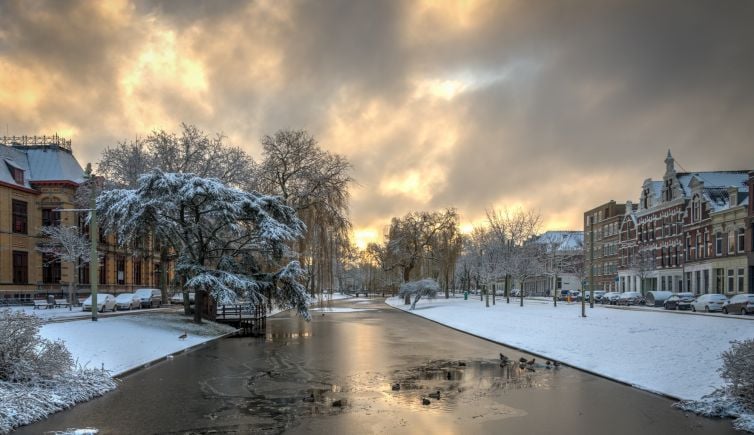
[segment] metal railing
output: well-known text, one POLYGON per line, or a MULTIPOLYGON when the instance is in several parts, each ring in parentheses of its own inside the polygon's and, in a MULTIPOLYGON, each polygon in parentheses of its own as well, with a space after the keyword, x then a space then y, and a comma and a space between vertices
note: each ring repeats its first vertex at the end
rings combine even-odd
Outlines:
POLYGON ((60 137, 57 133, 50 136, 45 135, 39 136, 0 136, 0 144, 7 146, 56 146, 68 151, 72 151, 71 140, 60 137))

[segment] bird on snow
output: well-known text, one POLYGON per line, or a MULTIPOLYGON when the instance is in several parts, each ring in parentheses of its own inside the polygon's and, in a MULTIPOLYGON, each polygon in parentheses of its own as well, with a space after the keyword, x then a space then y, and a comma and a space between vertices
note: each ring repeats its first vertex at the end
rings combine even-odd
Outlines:
POLYGON ((188 335, 187 336, 187 331, 184 331, 184 333, 178 337, 180 340, 184 340, 186 339, 188 335))
POLYGON ((430 393, 429 392, 428 397, 438 400, 439 400, 441 396, 441 394, 439 390, 438 389, 436 393, 430 393))

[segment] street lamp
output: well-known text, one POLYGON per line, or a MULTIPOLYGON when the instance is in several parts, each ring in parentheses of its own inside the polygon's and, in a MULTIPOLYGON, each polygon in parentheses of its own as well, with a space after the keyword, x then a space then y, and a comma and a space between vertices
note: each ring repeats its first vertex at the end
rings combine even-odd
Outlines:
POLYGON ((97 244, 99 236, 96 213, 96 192, 95 177, 92 171, 91 164, 88 163, 85 171, 84 178, 90 182, 90 221, 89 225, 90 231, 90 267, 91 307, 92 321, 98 321, 97 313, 98 315, 97 303, 98 277, 99 261, 97 251, 97 244))

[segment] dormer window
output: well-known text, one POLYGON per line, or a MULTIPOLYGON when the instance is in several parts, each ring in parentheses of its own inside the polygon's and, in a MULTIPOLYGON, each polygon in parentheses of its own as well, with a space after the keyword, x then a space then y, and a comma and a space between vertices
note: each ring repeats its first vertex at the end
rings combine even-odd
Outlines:
POLYGON ((6 163, 7 166, 12 177, 17 184, 23 185, 24 183, 24 172, 23 170, 12 165, 6 163))

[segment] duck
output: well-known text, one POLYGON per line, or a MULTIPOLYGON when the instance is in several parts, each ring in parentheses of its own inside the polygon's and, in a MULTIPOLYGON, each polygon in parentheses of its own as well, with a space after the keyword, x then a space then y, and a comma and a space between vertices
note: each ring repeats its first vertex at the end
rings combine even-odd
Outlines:
POLYGON ((464 367, 466 366, 466 362, 462 361, 461 360, 458 364, 459 366, 464 367))
POLYGON ((535 372, 535 369, 533 367, 529 366, 528 367, 527 365, 526 370, 530 372, 535 372))
POLYGON ((398 383, 394 383, 396 384, 392 384, 391 389, 394 391, 399 391, 400 389, 400 384, 398 383))
POLYGON ((507 361, 509 358, 505 355, 501 353, 499 353, 500 360, 505 361, 507 361))
POLYGON ((549 360, 546 360, 546 365, 549 366, 553 363, 549 360))
POLYGON ((519 360, 519 362, 524 363, 528 362, 526 361, 528 360, 524 357, 520 357, 519 360))
POLYGON ((186 339, 188 335, 187 336, 187 331, 184 331, 184 333, 178 337, 180 340, 184 340, 186 339))
POLYGON ((531 366, 535 364, 535 358, 533 358, 529 361, 527 361, 527 364, 531 366))
POLYGON ((553 363, 554 367, 558 368, 558 366, 559 368, 561 364, 557 361, 554 361, 553 363))
POLYGON ((439 390, 435 392, 437 393, 430 393, 429 392, 428 397, 438 400, 439 400, 441 396, 441 392, 439 390))
POLYGON ((426 398, 422 398, 422 404, 424 405, 428 405, 432 402, 430 400, 426 398))
POLYGON ((315 400, 313 393, 309 393, 311 394, 309 396, 304 398, 303 401, 306 402, 314 402, 315 400))
POLYGON ((343 405, 342 400, 338 399, 340 400, 333 401, 332 404, 333 407, 342 407, 343 405))

